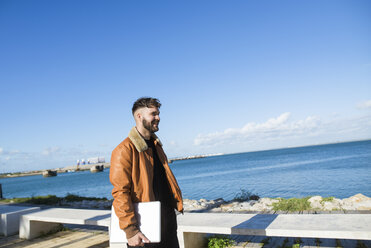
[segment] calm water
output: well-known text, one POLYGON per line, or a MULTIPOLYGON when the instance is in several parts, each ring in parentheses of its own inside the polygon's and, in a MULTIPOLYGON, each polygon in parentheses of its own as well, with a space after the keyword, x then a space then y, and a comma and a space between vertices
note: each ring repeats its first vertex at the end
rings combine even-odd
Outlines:
MULTIPOLYGON (((263 197, 300 197, 312 195, 333 196, 340 198, 348 197, 360 193, 371 197, 371 141, 364 141, 296 148, 234 154, 192 160, 176 161, 170 165, 183 192, 184 198, 193 199, 205 198, 210 199, 223 198, 227 200, 231 199, 242 189, 249 191, 263 197)), ((60 174, 56 177, 45 178, 41 176, 34 176, 0 179, 3 190, 4 198, 35 196, 53 194, 59 196, 64 196, 68 193, 84 196, 91 196, 113 198, 110 194, 112 187, 109 181, 109 169, 102 173, 92 173, 88 171, 82 172, 60 174)))

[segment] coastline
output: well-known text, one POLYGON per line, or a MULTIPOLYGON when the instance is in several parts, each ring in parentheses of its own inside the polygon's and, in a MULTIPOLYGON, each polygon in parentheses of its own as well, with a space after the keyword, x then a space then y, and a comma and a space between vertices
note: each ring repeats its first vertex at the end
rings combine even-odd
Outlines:
MULTIPOLYGON (((29 171, 19 172, 2 173, 0 174, 0 178, 9 178, 20 177, 29 176, 42 175, 43 173, 44 172, 48 170, 57 172, 57 174, 63 173, 83 171, 86 171, 91 169, 91 167, 99 165, 100 166, 104 166, 104 168, 110 168, 110 163, 108 162, 106 163, 101 163, 89 164, 79 165, 77 168, 77 165, 67 166, 62 168, 46 169, 29 171)), ((215 154, 212 154, 198 155, 182 157, 174 158, 168 160, 169 165, 175 161, 187 160, 204 158, 214 156, 220 156, 225 154, 219 153, 215 154)))
MULTIPOLYGON (((350 197, 342 199, 331 197, 324 198, 320 196, 316 196, 301 198, 292 198, 288 199, 278 198, 261 198, 253 200, 236 200, 226 201, 221 198, 213 200, 202 199, 198 200, 184 199, 183 202, 185 212, 199 212, 222 213, 251 213, 280 214, 288 214, 292 213, 299 214, 312 214, 327 213, 340 214, 363 213, 367 213, 371 214, 371 198, 360 193, 350 197), (286 208, 279 204, 288 201, 294 201, 294 200, 307 202, 307 208, 304 209, 286 208)), ((84 197, 71 195, 61 198, 53 196, 25 198, 5 199, 0 200, 0 204, 16 204, 39 205, 45 208, 52 207, 83 208, 81 209, 111 209, 112 199, 84 197), (24 201, 18 201, 15 199, 25 199, 24 201), (27 199, 34 199, 33 201, 27 199)))
POLYGON ((52 171, 56 171, 58 175, 59 174, 62 173, 66 173, 91 170, 90 169, 91 167, 99 165, 103 165, 105 169, 110 167, 110 163, 98 163, 96 164, 90 164, 80 165, 77 170, 77 166, 69 166, 61 168, 50 169, 38 170, 31 171, 10 173, 6 173, 0 174, 0 178, 9 178, 20 177, 29 176, 42 175, 44 171, 50 170, 52 171))

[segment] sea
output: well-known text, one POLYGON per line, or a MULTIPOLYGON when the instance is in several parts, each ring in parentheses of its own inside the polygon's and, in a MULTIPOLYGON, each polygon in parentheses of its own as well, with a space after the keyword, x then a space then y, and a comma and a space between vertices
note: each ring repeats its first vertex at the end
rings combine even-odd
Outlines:
MULTIPOLYGON (((280 197, 287 198, 320 195, 324 197, 333 196, 339 198, 346 198, 359 193, 371 197, 371 140, 363 141, 281 149, 224 155, 195 159, 174 161, 170 166, 176 177, 183 194, 183 198, 196 200, 203 199, 211 200, 219 198, 229 201, 243 192, 248 192, 264 197, 280 197)), ((55 177, 44 178, 40 175, 11 178, 0 178, 4 198, 26 197, 51 195, 62 196, 69 194, 92 197, 105 197, 112 200, 111 192, 112 186, 109 181, 109 168, 103 172, 97 173, 86 171, 67 173, 60 173, 55 177)))

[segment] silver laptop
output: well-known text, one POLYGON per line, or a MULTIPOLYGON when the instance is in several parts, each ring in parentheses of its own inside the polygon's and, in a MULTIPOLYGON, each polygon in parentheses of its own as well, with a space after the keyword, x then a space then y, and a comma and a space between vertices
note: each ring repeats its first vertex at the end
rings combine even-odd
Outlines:
MULTIPOLYGON (((136 217, 138 221, 141 232, 153 243, 157 243, 161 241, 161 205, 159 201, 152 202, 147 202, 135 203, 134 205, 136 217)), ((112 205, 111 212, 111 220, 109 232, 110 238, 110 247, 123 247, 123 245, 127 243, 126 235, 124 231, 119 227, 119 220, 112 205)))

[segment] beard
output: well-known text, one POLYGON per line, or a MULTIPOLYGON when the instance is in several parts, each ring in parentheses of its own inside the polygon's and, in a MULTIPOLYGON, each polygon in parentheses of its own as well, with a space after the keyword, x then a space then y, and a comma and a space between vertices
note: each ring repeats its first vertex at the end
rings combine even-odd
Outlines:
POLYGON ((159 130, 158 123, 159 125, 159 121, 155 121, 155 120, 151 122, 149 122, 144 119, 143 119, 142 123, 144 128, 148 130, 149 132, 154 133, 158 131, 159 130), (157 124, 156 126, 154 125, 157 124))

